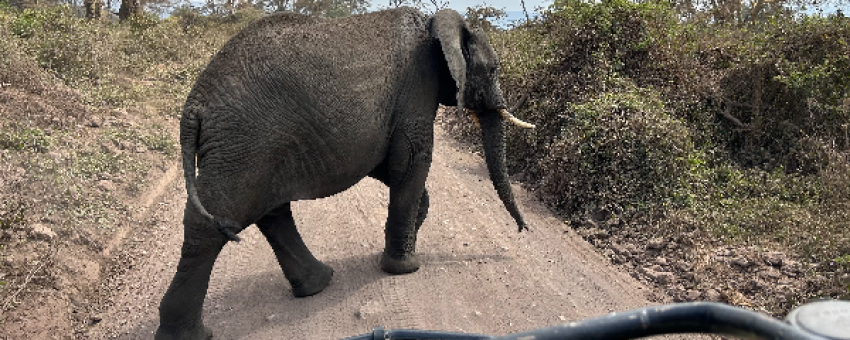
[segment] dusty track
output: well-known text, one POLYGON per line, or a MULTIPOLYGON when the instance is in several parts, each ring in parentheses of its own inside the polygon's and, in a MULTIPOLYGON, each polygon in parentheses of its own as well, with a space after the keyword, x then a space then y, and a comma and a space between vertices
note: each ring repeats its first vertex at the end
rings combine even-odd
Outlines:
MULTIPOLYGON (((333 281, 325 291, 310 298, 294 299, 268 244, 254 226, 242 233, 243 243, 227 245, 217 262, 205 307, 205 322, 214 330, 216 339, 337 339, 364 333, 378 326, 502 334, 580 319, 652 304, 650 290, 615 268, 518 186, 513 187, 532 232, 517 233, 515 224, 498 199, 487 176, 483 159, 457 148, 438 130, 434 159, 427 185, 431 199, 430 213, 420 233, 418 249, 423 265, 417 273, 392 277, 378 270, 378 258, 383 246, 383 233, 388 189, 370 178, 345 192, 327 199, 294 203, 293 211, 301 233, 315 255, 336 269, 333 281)), ((143 228, 128 231, 122 253, 133 266, 124 276, 112 278, 113 292, 98 324, 88 331, 89 338, 151 339, 158 322, 157 306, 174 272, 182 239, 182 210, 185 198, 181 176, 171 176, 150 189, 160 200, 144 210, 143 228)))

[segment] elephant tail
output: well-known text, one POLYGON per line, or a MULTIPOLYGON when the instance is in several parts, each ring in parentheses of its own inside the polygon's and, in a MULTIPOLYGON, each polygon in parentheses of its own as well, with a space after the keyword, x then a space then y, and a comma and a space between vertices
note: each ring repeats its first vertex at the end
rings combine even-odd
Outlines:
POLYGON ((199 121, 196 114, 189 111, 188 104, 186 110, 182 118, 180 126, 181 152, 187 193, 189 201, 198 212, 205 218, 214 224, 219 231, 229 240, 237 242, 241 240, 236 234, 237 231, 241 230, 241 226, 234 221, 211 215, 205 208, 200 201, 197 191, 196 184, 196 157, 198 142, 199 121))

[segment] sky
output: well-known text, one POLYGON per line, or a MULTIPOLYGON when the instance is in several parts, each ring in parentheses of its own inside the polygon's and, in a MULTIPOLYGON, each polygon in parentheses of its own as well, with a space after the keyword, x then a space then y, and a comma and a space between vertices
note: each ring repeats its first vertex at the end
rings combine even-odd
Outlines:
MULTIPOLYGON (((525 18, 523 13, 521 4, 519 0, 448 0, 449 7, 457 11, 462 14, 466 13, 466 8, 485 3, 490 6, 505 10, 507 14, 507 18, 493 23, 503 27, 511 21, 518 20, 525 18)), ((548 7, 554 0, 525 0, 526 7, 530 15, 534 16, 536 7, 548 7)), ((370 10, 376 10, 381 7, 386 7, 389 1, 387 0, 371 0, 370 10)), ((430 0, 422 0, 427 3, 430 3, 430 0)), ((438 0, 439 3, 447 0, 438 0)))
MULTIPOLYGON (((503 9, 509 12, 522 12, 522 7, 519 0, 448 0, 449 7, 458 11, 458 12, 465 13, 467 7, 472 7, 479 4, 485 3, 496 8, 503 9)), ((529 12, 533 12, 536 7, 545 7, 552 3, 552 0, 525 0, 526 6, 529 12)), ((388 4, 389 0, 370 0, 372 9, 377 9, 377 7, 384 6, 384 7, 388 4)), ((424 0, 425 2, 429 2, 429 0, 424 0)))
MULTIPOLYGON (((485 2, 489 5, 500 9, 504 9, 507 11, 522 11, 520 0, 492 0, 488 1, 476 0, 449 0, 449 7, 450 7, 460 12, 465 12, 466 8, 481 4, 485 2)), ((552 1, 534 0, 526 0, 525 3, 529 12, 534 11, 535 8, 541 6, 545 7, 552 3, 552 1)), ((376 2, 381 0, 372 0, 376 2)))

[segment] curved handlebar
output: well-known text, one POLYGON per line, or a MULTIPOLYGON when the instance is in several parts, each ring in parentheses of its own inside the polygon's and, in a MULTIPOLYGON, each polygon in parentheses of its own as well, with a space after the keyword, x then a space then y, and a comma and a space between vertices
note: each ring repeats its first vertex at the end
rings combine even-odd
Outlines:
POLYGON ((413 330, 388 330, 378 327, 371 333, 349 338, 343 340, 517 340, 547 340, 594 339, 603 340, 630 339, 663 334, 690 333, 723 334, 744 338, 781 340, 850 340, 850 301, 831 300, 826 302, 814 302, 801 307, 789 314, 790 323, 781 321, 764 314, 719 303, 706 302, 684 303, 647 307, 620 313, 613 313, 601 317, 497 337, 487 335, 413 330))
POLYGON ((386 330, 381 327, 376 327, 371 333, 344 339, 341 340, 431 340, 489 340, 494 338, 489 335, 465 333, 431 331, 421 330, 400 329, 396 330, 386 330))
POLYGON ((826 339, 805 332, 795 327, 764 314, 753 312, 745 309, 718 303, 696 302, 643 308, 621 313, 613 313, 602 317, 498 337, 494 339, 504 340, 532 339, 536 340, 601 339, 609 340, 620 339, 630 339, 662 334, 691 333, 704 333, 730 335, 747 338, 786 340, 824 340, 826 339))

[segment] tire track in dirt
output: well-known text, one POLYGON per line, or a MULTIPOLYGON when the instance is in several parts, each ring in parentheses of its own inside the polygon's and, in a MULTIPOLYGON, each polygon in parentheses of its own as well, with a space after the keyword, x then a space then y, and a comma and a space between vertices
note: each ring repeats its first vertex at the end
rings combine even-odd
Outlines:
MULTIPOLYGON (((421 230, 417 247, 423 266, 417 273, 392 277, 378 270, 378 262, 383 246, 388 190, 379 182, 369 179, 340 194, 323 200, 293 202, 293 211, 303 237, 316 256, 333 267, 336 273, 328 289, 313 297, 294 299, 268 244, 253 226, 241 234, 243 242, 227 245, 216 263, 204 311, 205 322, 213 329, 216 339, 339 339, 371 331, 372 327, 433 329, 495 334, 505 334, 649 305, 650 290, 618 270, 521 188, 514 187, 520 207, 529 223, 532 232, 517 233, 515 223, 502 206, 488 178, 483 159, 453 146, 438 128, 434 159, 427 185, 432 200, 429 215, 421 230)), ((158 324, 157 305, 173 274, 182 240, 182 209, 186 198, 180 179, 166 186, 164 200, 151 209, 159 224, 135 247, 147 250, 123 278, 123 282, 134 282, 115 291, 102 322, 90 329, 89 338, 150 339, 158 324)), ((122 249, 140 254, 139 249, 122 249)))
MULTIPOLYGON (((168 168, 166 172, 157 182, 153 187, 142 196, 140 200, 142 203, 137 210, 133 214, 132 221, 142 221, 148 218, 152 206, 165 192, 181 173, 182 167, 175 163, 168 168)), ((116 233, 101 253, 105 257, 109 257, 116 247, 120 246, 131 229, 128 225, 124 227, 116 232, 116 233)))

